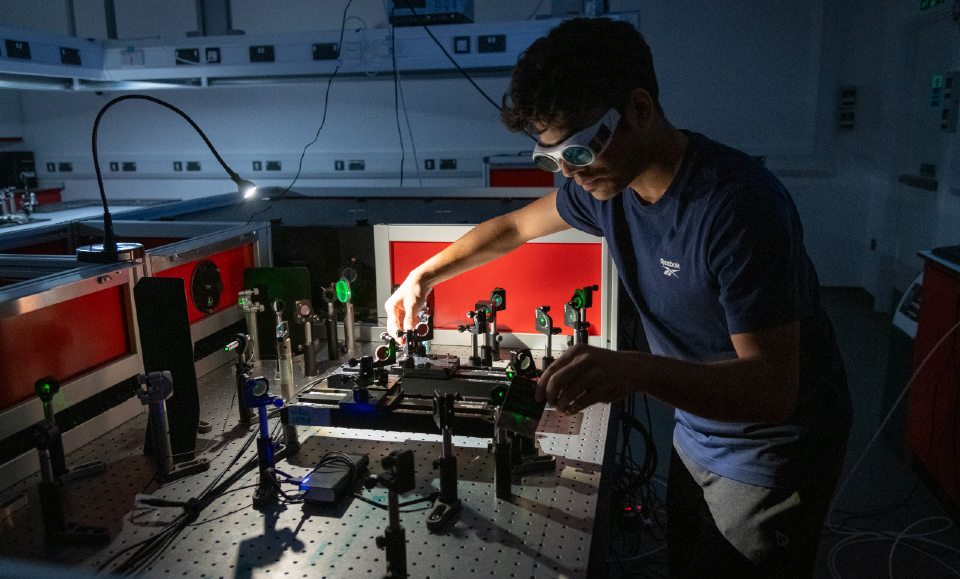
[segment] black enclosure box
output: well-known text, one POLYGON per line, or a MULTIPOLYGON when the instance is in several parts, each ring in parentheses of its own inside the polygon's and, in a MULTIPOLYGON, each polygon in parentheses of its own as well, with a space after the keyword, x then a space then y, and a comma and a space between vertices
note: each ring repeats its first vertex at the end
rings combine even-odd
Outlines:
POLYGON ((15 187, 22 190, 24 184, 20 173, 26 173, 26 184, 28 188, 37 188, 34 157, 33 153, 29 151, 8 151, 6 152, 0 152, 0 187, 15 187))

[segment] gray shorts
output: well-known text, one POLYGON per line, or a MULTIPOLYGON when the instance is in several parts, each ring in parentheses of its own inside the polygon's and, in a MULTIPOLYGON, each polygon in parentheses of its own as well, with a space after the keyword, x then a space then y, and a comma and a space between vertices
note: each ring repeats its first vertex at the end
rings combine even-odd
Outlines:
POLYGON ((791 543, 797 539, 794 535, 799 531, 796 513, 803 507, 799 491, 791 489, 769 488, 748 484, 722 477, 707 470, 691 460, 675 447, 677 454, 693 478, 703 491, 703 496, 717 529, 735 549, 752 562, 759 564, 772 557, 779 558, 778 552, 789 552, 792 547, 791 543))

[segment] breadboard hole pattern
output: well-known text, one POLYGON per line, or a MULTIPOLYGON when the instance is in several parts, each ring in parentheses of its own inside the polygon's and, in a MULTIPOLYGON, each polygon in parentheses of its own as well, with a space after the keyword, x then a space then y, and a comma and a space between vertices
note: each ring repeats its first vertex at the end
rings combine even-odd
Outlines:
MULTIPOLYGON (((431 534, 425 525, 430 502, 405 507, 400 520, 406 531, 408 571, 411 577, 481 576, 486 577, 586 577, 609 407, 595 406, 572 418, 547 411, 541 423, 538 441, 543 450, 557 455, 557 471, 515 478, 514 497, 509 503, 495 498, 493 456, 488 451, 486 439, 454 436, 459 478, 458 493, 464 508, 447 534, 431 534)), ((386 570, 385 553, 375 545, 388 523, 388 511, 356 498, 332 506, 278 505, 260 512, 253 509, 251 501, 258 475, 255 469, 209 506, 142 574, 146 576, 208 577, 382 577, 386 570)), ((223 471, 253 431, 239 426, 232 367, 226 366, 200 379, 201 418, 213 424, 212 432, 198 436, 198 450, 212 462, 208 471, 161 486, 154 481, 153 459, 141 455, 147 416, 142 414, 68 456, 68 465, 99 459, 108 463, 107 473, 71 482, 64 489, 66 518, 72 522, 109 527, 113 539, 106 548, 44 547, 34 480, 19 483, 28 493, 29 504, 15 512, 0 531, 0 549, 5 556, 24 557, 94 569, 119 551, 156 534, 179 514, 179 509, 133 507, 137 492, 179 501, 195 497, 223 471)), ((368 454, 371 472, 381 472, 380 461, 394 450, 414 450, 417 488, 401 497, 401 502, 424 497, 440 488, 433 461, 441 455, 441 435, 323 427, 299 427, 300 451, 277 466, 292 477, 304 476, 330 450, 368 454)), ((387 505, 387 489, 357 490, 367 499, 387 505)), ((241 457, 242 462, 256 457, 254 444, 241 457)), ((272 375, 267 363, 263 373, 272 375)))

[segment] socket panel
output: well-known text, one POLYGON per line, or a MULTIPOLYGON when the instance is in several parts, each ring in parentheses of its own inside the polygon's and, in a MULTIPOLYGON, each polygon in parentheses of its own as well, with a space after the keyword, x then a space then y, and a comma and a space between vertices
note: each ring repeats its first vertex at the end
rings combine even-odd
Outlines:
POLYGON ((6 57, 23 60, 31 60, 32 56, 31 55, 30 43, 25 41, 5 39, 6 57))
POLYGON ((200 63, 200 48, 187 48, 185 49, 175 49, 175 65, 196 65, 200 63))
POLYGON ((251 63, 262 63, 275 62, 275 50, 273 45, 259 45, 257 46, 251 46, 249 50, 249 58, 251 63))
MULTIPOLYGON (((0 27, 0 75, 11 74, 36 78, 38 88, 61 89, 66 84, 75 90, 110 90, 125 82, 188 79, 199 87, 218 83, 221 76, 231 80, 247 78, 254 82, 270 84, 281 78, 332 74, 337 69, 341 75, 359 75, 393 71, 394 67, 426 73, 447 73, 453 70, 450 62, 437 48, 422 27, 347 29, 341 36, 338 30, 293 33, 191 38, 186 46, 183 40, 156 38, 93 41, 60 34, 0 27)), ((562 21, 558 18, 502 22, 453 24, 434 27, 433 36, 452 53, 457 52, 459 64, 466 70, 510 70, 525 47, 562 21)), ((609 16, 639 27, 639 17, 635 12, 609 16)), ((164 162, 163 173, 169 170, 170 160, 164 162)))
POLYGON ((67 65, 82 66, 82 58, 79 49, 67 47, 60 47, 60 59, 61 63, 67 65))

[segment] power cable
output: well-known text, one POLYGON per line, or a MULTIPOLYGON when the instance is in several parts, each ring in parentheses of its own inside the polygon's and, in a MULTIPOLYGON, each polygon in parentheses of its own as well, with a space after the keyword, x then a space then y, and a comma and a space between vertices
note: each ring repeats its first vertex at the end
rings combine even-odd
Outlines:
MULTIPOLYGON (((324 95, 323 106, 321 121, 312 140, 304 146, 299 159, 298 168, 296 175, 290 184, 277 197, 271 197, 267 207, 251 215, 247 222, 248 226, 255 217, 269 210, 275 201, 285 196, 292 188, 299 179, 302 169, 306 151, 314 144, 318 141, 320 133, 324 127, 327 116, 330 90, 333 81, 337 76, 340 70, 340 59, 338 58, 337 64, 327 83, 324 95)), ((341 26, 338 43, 338 57, 343 45, 342 43, 347 19, 347 13, 353 1, 354 0, 348 0, 343 11, 341 21, 341 26)))

